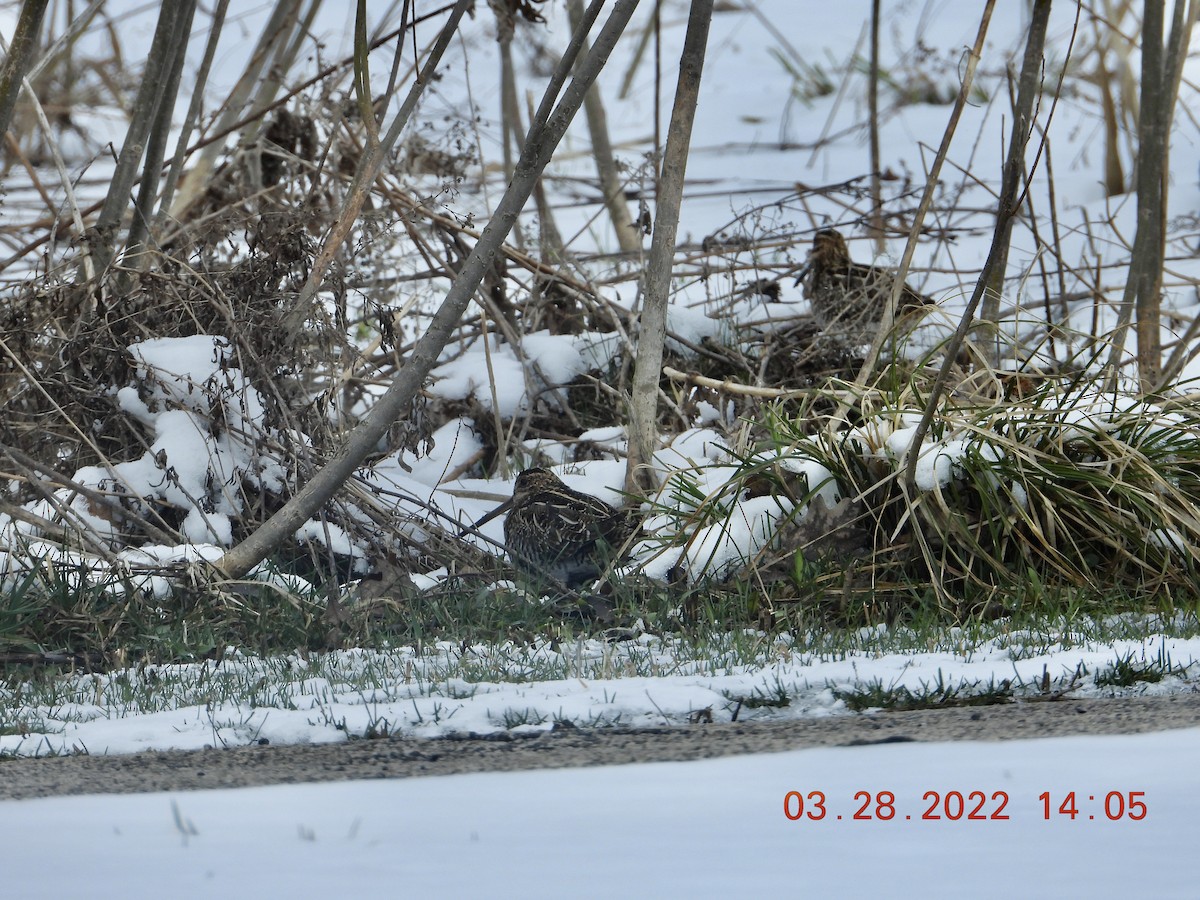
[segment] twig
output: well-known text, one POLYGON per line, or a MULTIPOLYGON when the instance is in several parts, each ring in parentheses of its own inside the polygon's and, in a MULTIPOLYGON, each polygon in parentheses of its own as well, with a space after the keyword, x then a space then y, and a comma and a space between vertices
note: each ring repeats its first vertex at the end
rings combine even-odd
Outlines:
POLYGON ((38 35, 49 0, 27 0, 22 6, 10 48, 0 72, 0 134, 6 134, 23 82, 38 44, 38 35))
POLYGON ((691 135, 698 97, 714 0, 692 0, 679 68, 679 75, 657 193, 654 226, 644 279, 645 296, 630 400, 629 452, 625 483, 627 492, 650 487, 652 458, 658 443, 657 415, 658 385, 662 363, 670 282, 691 135))
POLYGON ((412 114, 426 86, 431 83, 461 19, 470 4, 470 0, 458 0, 446 20, 436 42, 429 52, 423 67, 383 138, 377 142, 369 141, 356 170, 354 179, 336 220, 311 265, 309 277, 282 324, 288 333, 299 333, 307 319, 315 297, 323 282, 325 271, 348 236, 379 172, 412 114))
POLYGON ((151 130, 162 104, 174 102, 174 95, 167 97, 172 50, 179 20, 194 10, 195 0, 165 0, 161 6, 142 81, 137 94, 133 112, 111 181, 92 234, 92 247, 98 272, 103 273, 113 259, 118 241, 118 228, 128 204, 129 194, 137 178, 138 166, 142 159, 151 130))
POLYGON ((797 397, 826 396, 834 396, 847 400, 859 399, 865 394, 880 395, 876 389, 850 390, 823 388, 780 389, 745 385, 725 379, 721 380, 695 373, 686 373, 669 366, 664 366, 662 371, 665 376, 672 380, 736 395, 766 399, 785 399, 797 397))
MULTIPOLYGON (((532 191, 533 186, 581 105, 587 89, 594 82, 636 7, 638 0, 616 0, 610 17, 601 30, 589 55, 555 108, 552 101, 559 88, 553 80, 530 132, 510 185, 442 303, 386 393, 376 401, 369 414, 349 434, 341 450, 300 491, 248 538, 230 550, 215 566, 226 577, 242 577, 332 498, 388 429, 408 411, 447 342, 532 191)), ((577 32, 560 68, 577 52, 584 34, 577 32)), ((589 12, 597 16, 603 0, 594 0, 589 12)))
POLYGON ((159 232, 173 201, 175 189, 178 184, 186 157, 187 144, 198 121, 203 105, 204 91, 222 29, 229 0, 218 0, 214 10, 204 56, 192 90, 192 99, 182 124, 175 153, 163 185, 162 193, 155 222, 155 231, 159 232))
POLYGON ((878 90, 879 72, 879 34, 881 14, 880 0, 872 0, 870 35, 870 51, 868 81, 868 98, 871 208, 869 218, 870 228, 874 235, 875 255, 881 256, 885 249, 883 222, 881 182, 881 162, 879 132, 878 90))
MULTIPOLYGON (((958 123, 969 96, 975 72, 981 57, 983 45, 995 4, 995 0, 987 0, 974 45, 968 53, 967 64, 960 90, 926 181, 926 185, 911 225, 907 243, 893 280, 892 291, 883 312, 877 334, 855 381, 857 387, 865 386, 877 362, 884 343, 888 338, 908 271, 914 255, 923 220, 931 204, 939 182, 939 175, 958 123)), ((833 427, 844 420, 848 407, 843 401, 837 409, 831 421, 833 427)))

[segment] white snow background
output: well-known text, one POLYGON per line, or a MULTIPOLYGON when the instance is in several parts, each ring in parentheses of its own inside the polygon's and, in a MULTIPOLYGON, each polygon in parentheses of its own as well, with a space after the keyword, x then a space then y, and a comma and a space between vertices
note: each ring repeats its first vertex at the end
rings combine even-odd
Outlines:
MULTIPOLYGON (((35 897, 81 890, 124 896, 196 896, 228 891, 319 897, 351 887, 415 894, 557 896, 736 896, 774 892, 823 896, 1200 896, 1192 866, 1200 730, 1141 736, 846 748, 699 762, 163 795, 82 797, 0 803, 0 884, 6 897, 35 897), (923 794, 927 791, 1008 791, 1010 821, 920 822, 923 794), (1086 803, 1080 819, 1043 821, 1038 796, 1146 791, 1146 820, 1107 822, 1102 804, 1086 803), (788 790, 822 790, 844 820, 788 821, 782 802, 788 790), (849 820, 859 790, 892 790, 908 820, 860 822, 849 820)), ((407 736, 548 726, 559 717, 587 724, 662 725, 703 709, 730 716, 737 697, 788 691, 790 707, 746 710, 744 718, 847 714, 833 689, 858 686, 1038 684, 1044 672, 1082 697, 1102 693, 1078 671, 1095 672, 1119 659, 1169 659, 1181 672, 1142 692, 1195 690, 1200 641, 1166 638, 1151 621, 1125 624, 1139 636, 1100 643, 1066 630, 1055 637, 1021 635, 900 655, 868 643, 837 656, 798 650, 802 637, 764 638, 757 659, 699 662, 677 645, 646 635, 626 646, 432 648, 334 654, 324 659, 255 660, 231 651, 217 664, 157 668, 159 678, 187 681, 200 669, 242 680, 289 665, 298 675, 273 695, 230 703, 218 694, 163 693, 163 708, 143 709, 122 701, 122 683, 145 671, 81 677, 53 707, 24 708, 17 696, 1 696, 6 722, 24 721, 25 730, 0 737, 0 753, 124 753, 147 749, 342 740, 376 722, 407 736), (461 674, 472 653, 505 663, 510 680, 482 683, 461 674), (346 673, 367 665, 383 672, 379 692, 357 689, 346 673)), ((863 119, 861 82, 838 107, 832 95, 798 104, 780 65, 766 50, 787 39, 806 60, 843 59, 859 38, 871 4, 763 1, 714 18, 688 180, 712 183, 683 207, 681 242, 720 232, 759 203, 762 229, 777 215, 769 203, 799 182, 828 185, 869 171, 864 137, 847 126, 863 119), (826 131, 834 137, 817 154, 802 146, 826 131)), ((213 474, 271 485, 287 468, 227 436, 218 444, 202 423, 210 415, 252 424, 261 408, 256 390, 222 354, 220 339, 201 337, 131 346, 155 410, 129 385, 116 385, 126 412, 146 426, 152 449, 116 474, 138 495, 186 505, 213 474), (152 461, 165 450, 178 480, 168 481, 152 461)), ((1067 96, 1055 112, 1055 185, 1067 255, 1106 241, 1106 286, 1120 288, 1125 252, 1113 233, 1133 234, 1134 201, 1102 197, 1097 106, 1067 96), (1098 238, 1090 224, 1108 220, 1116 227, 1098 238)), ((377 465, 362 479, 426 499, 455 517, 474 521, 495 502, 461 499, 454 489, 506 496, 511 484, 444 477, 475 452, 469 422, 446 425, 428 456, 377 465)), ((888 2, 884 52, 894 70, 912 59, 914 35, 952 62, 974 38, 981 2, 888 2)), ((902 106, 883 126, 884 165, 919 178, 944 130, 949 105, 902 106)), ((994 182, 1005 141, 1006 94, 966 109, 951 156, 994 182)), ((919 287, 939 299, 951 323, 968 287, 947 271, 977 268, 986 252, 991 216, 982 213, 976 234, 963 233, 948 260, 920 247, 915 266, 933 271, 919 287)), ((129 547, 122 554, 132 566, 222 552, 238 502, 234 491, 210 512, 188 517, 185 547, 129 547)), ((533 336, 525 346, 550 384, 563 384, 613 351, 606 335, 533 336)), ((681 293, 670 319, 673 331, 694 339, 763 313, 753 302, 717 309, 699 281, 681 293)), ((1196 131, 1180 113, 1172 139, 1172 221, 1200 208, 1196 131)), ((709 418, 658 457, 662 471, 698 465, 718 487, 725 458, 709 418)), ((434 393, 493 404, 481 346, 435 371, 434 393)), ((631 99, 610 120, 618 146, 644 146, 650 129, 649 71, 643 70, 631 99)), ((1194 313, 1197 266, 1183 231, 1170 253, 1166 305, 1194 313)), ((1020 54, 1024 2, 998 3, 983 65, 1020 54)), ((0 522, 7 577, 19 577, 32 555, 61 553, 6 516, 0 522)), ((706 547, 718 565, 748 552, 778 511, 746 508, 744 529, 706 547)), ((525 374, 493 345, 498 410, 507 416, 528 402, 525 374)), ((620 485, 620 462, 601 460, 572 466, 567 482, 598 495, 620 485)), ((1014 320, 1026 302, 1018 281, 1037 259, 1028 231, 1018 230, 1010 263, 1014 320)), ((926 486, 945 478, 958 450, 951 436, 927 450, 926 486)), ((1074 9, 1057 3, 1047 55, 1060 59, 1069 40, 1074 9)), ((683 22, 676 8, 665 22, 663 60, 677 60, 683 22)), ((476 62, 472 102, 495 107, 495 86, 476 62)), ((989 191, 962 177, 963 205, 991 209, 989 191)), ((324 11, 331 45, 350 40, 343 11, 324 11)), ((588 234, 593 206, 558 221, 564 234, 588 234)), ((585 130, 575 128, 565 147, 578 149, 577 172, 590 176, 585 130)), ((813 207, 835 225, 844 210, 818 196, 813 207)), ((1044 166, 1034 186, 1035 209, 1048 210, 1044 166)), ((612 89, 629 58, 626 46, 604 77, 612 89)), ((464 81, 459 67, 439 85, 445 99, 464 81)), ((97 485, 113 472, 76 472, 77 481, 97 485)), ((256 35, 258 7, 242 21, 245 35, 256 35)), ((902 428, 891 431, 890 452, 904 451, 902 428)), ((665 571, 675 560, 658 559, 646 571, 665 571)), ((606 432, 595 440, 619 445, 622 435, 606 432)), ((562 11, 554 9, 549 26, 562 31, 562 11)), ((462 195, 463 209, 486 198, 462 195)), ((613 301, 632 304, 624 286, 613 301)))
POLYGON ((826 749, 690 762, 166 794, 70 797, 0 803, 0 843, 5 897, 118 896, 130 898, 244 896, 317 898, 363 890, 404 897, 910 897, 948 898, 1195 897, 1195 811, 1200 791, 1194 768, 1200 729, 1145 735, 988 743, 908 744, 826 749), (993 794, 1006 792, 1008 821, 922 820, 931 790, 943 797, 952 790, 986 792, 986 815, 998 810, 993 794), (857 791, 894 793, 897 817, 889 821, 854 821, 857 791), (788 820, 783 798, 791 790, 826 794, 826 818, 788 820), (1103 808, 1107 794, 1145 791, 1146 818, 1109 820, 1103 808), (1074 820, 1057 812, 1063 797, 1076 790, 1079 814, 1074 820), (1043 792, 1053 795, 1051 818, 1044 819, 1043 792))

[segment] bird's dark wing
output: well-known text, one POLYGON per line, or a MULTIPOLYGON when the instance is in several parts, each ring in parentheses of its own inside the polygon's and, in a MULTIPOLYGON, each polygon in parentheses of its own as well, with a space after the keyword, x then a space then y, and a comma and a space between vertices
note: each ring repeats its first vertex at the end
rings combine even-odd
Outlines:
POLYGON ((548 546, 560 546, 570 554, 588 550, 595 542, 598 535, 596 524, 597 516, 594 510, 572 504, 565 504, 551 500, 536 500, 529 503, 524 512, 531 526, 537 530, 548 546))

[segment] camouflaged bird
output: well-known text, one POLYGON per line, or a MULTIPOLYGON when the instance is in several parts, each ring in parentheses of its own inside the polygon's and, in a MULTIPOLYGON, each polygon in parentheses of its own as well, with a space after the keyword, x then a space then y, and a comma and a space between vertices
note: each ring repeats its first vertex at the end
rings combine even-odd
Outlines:
MULTIPOLYGON (((870 336, 878 326, 895 281, 894 273, 884 268, 856 263, 851 260, 845 239, 838 230, 827 228, 816 232, 806 266, 797 281, 804 283, 804 296, 810 300, 814 317, 828 333, 840 333, 858 336, 870 336)), ((896 316, 914 308, 931 304, 931 300, 904 284, 899 297, 896 316)))
POLYGON ((512 497, 477 522, 478 526, 504 512, 508 513, 504 523, 504 539, 516 565, 534 576, 548 575, 572 588, 598 577, 618 556, 624 544, 640 527, 628 511, 616 509, 596 497, 571 489, 546 468, 531 468, 520 473, 515 480, 512 497))

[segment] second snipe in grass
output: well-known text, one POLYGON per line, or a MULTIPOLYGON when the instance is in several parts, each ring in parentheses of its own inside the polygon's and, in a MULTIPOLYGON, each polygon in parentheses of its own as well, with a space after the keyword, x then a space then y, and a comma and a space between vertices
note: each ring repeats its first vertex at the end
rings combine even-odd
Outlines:
POLYGON ((633 513, 614 508, 598 498, 572 489, 546 468, 531 468, 520 473, 515 480, 512 497, 477 522, 477 526, 505 512, 504 532, 505 542, 516 565, 534 576, 550 576, 573 588, 598 577, 619 555, 627 541, 640 527, 633 513))
MULTIPOLYGON (((887 268, 853 262, 843 235, 835 229, 825 228, 815 233, 808 261, 799 280, 804 282, 804 296, 810 300, 814 316, 827 332, 847 334, 856 337, 863 335, 872 336, 878 326, 895 281, 895 273, 887 268)), ((917 307, 932 305, 933 301, 913 289, 906 283, 901 286, 896 318, 917 307)))

